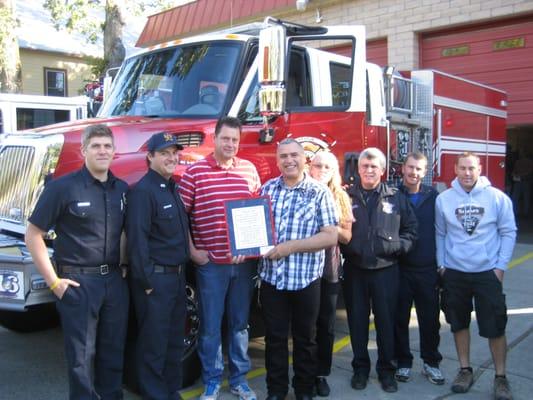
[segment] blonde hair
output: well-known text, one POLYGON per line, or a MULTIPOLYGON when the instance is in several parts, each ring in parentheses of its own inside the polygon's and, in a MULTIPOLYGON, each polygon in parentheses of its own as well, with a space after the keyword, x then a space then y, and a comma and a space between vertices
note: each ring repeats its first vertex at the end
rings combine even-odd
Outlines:
POLYGON ((333 153, 326 151, 320 151, 312 158, 311 164, 316 160, 321 160, 327 163, 331 168, 333 173, 327 185, 331 192, 335 201, 335 206, 341 221, 347 222, 351 222, 352 216, 350 199, 343 187, 339 169, 339 162, 333 153))

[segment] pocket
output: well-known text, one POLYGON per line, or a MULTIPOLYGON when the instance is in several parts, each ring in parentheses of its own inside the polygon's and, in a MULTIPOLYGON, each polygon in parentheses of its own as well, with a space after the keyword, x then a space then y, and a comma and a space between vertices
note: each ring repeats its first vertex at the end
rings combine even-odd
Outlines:
POLYGON ((77 288, 74 287, 69 285, 63 294, 63 296, 59 300, 62 304, 77 305, 80 303, 79 298, 77 291, 77 288))
POLYGON ((68 211, 70 215, 81 219, 85 219, 90 218, 93 214, 93 205, 89 202, 75 201, 77 202, 71 202, 68 206, 68 211))
POLYGON ((174 235, 179 232, 178 214, 176 208, 172 206, 172 208, 160 210, 156 216, 154 222, 161 234, 165 236, 170 236, 174 235))
POLYGON ((395 233, 381 229, 377 229, 376 232, 377 243, 376 246, 376 255, 380 255, 393 256, 399 254, 400 250, 400 239, 398 234, 396 231, 395 233))

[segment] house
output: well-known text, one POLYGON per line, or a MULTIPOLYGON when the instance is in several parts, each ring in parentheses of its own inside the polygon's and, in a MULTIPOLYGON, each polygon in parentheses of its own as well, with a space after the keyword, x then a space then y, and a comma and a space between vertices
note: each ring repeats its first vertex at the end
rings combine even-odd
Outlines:
MULTIPOLYGON (((86 39, 80 34, 55 29, 51 20, 50 12, 42 7, 43 0, 27 0, 16 2, 16 14, 19 24, 17 31, 22 71, 22 94, 72 97, 82 94, 86 83, 94 78, 91 69, 92 62, 103 57, 103 42, 101 37, 96 44, 88 43, 86 39)), ((124 41, 127 55, 135 50, 134 44, 144 23, 145 18, 129 18, 124 31, 124 41)), ((102 20, 104 16, 96 16, 102 20)))

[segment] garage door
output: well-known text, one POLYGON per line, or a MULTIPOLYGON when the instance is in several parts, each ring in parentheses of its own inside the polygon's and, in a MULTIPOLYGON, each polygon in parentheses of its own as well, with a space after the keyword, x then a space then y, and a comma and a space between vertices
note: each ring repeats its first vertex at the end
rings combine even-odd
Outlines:
POLYGON ((430 68, 453 74, 499 88, 507 92, 509 104, 507 125, 518 125, 533 124, 533 22, 531 16, 527 18, 501 22, 488 25, 458 29, 451 31, 432 33, 422 36, 421 51, 421 68, 430 68))
MULTIPOLYGON (((387 53, 387 39, 378 39, 374 40, 367 41, 366 47, 367 55, 367 61, 383 66, 387 65, 388 56, 387 53)), ((351 46, 340 46, 336 47, 330 47, 326 49, 332 52, 346 56, 351 56, 351 46)))

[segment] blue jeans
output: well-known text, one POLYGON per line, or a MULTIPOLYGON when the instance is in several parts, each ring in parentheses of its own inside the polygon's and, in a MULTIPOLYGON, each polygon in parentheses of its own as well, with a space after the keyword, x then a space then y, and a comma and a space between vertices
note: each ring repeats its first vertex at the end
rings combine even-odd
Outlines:
POLYGON ((246 381, 246 375, 251 368, 251 364, 247 353, 248 345, 248 320, 251 301, 254 290, 254 277, 256 273, 256 261, 239 264, 218 264, 210 262, 205 265, 196 267, 196 278, 199 306, 200 330, 198 352, 202 365, 202 377, 204 384, 221 383, 224 366, 223 362, 221 332, 224 313, 226 314, 229 370, 230 374, 229 381, 230 385, 234 386, 246 381))

